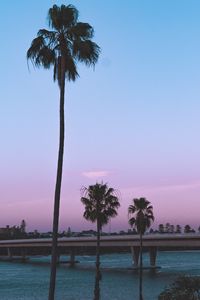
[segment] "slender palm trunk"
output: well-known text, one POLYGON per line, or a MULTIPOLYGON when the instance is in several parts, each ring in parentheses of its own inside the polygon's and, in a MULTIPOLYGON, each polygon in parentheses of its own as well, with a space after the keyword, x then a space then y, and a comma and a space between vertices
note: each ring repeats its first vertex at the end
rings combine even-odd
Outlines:
MULTIPOLYGON (((100 298, 100 282, 101 278, 100 265, 100 226, 99 217, 97 217, 97 239, 96 256, 96 272, 95 281, 94 296, 94 300, 99 300, 100 298)), ((98 213, 97 214, 98 216, 98 213)))
POLYGON ((57 240, 58 232, 59 218, 60 196, 61 189, 62 175, 63 162, 64 146, 64 102, 65 82, 64 61, 64 59, 62 59, 61 64, 62 65, 61 70, 60 94, 60 127, 59 148, 58 156, 57 173, 55 190, 54 203, 53 224, 52 250, 51 265, 50 285, 49 286, 49 300, 54 300, 55 289, 56 281, 56 275, 57 257, 58 253, 57 252, 57 240))
POLYGON ((139 275, 139 300, 143 300, 142 289, 143 273, 143 262, 142 251, 143 245, 142 234, 140 231, 140 260, 139 275))

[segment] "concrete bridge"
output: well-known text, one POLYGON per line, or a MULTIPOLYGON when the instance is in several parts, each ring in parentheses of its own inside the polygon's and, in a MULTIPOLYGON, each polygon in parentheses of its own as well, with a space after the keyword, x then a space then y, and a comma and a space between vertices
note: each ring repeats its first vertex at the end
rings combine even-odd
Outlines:
MULTIPOLYGON (((149 251, 150 263, 150 267, 155 268, 156 262, 157 250, 167 250, 171 251, 176 250, 184 250, 188 249, 193 250, 200 250, 200 234, 149 234, 143 236, 143 241, 144 251, 149 251)), ((52 239, 47 238, 43 239, 34 239, 12 240, 0 240, 0 257, 6 257, 10 260, 17 256, 24 260, 29 256, 40 255, 48 255, 51 253, 52 239)), ((96 243, 96 237, 72 237, 70 238, 58 238, 58 262, 60 256, 69 254, 70 256, 69 264, 74 265, 75 263, 75 255, 83 253, 91 252, 91 250, 95 251, 96 243)), ((136 268, 138 266, 139 252, 139 235, 124 235, 120 236, 116 235, 117 236, 101 236, 101 249, 105 251, 109 249, 113 251, 126 250, 130 249, 132 254, 133 264, 136 268)))

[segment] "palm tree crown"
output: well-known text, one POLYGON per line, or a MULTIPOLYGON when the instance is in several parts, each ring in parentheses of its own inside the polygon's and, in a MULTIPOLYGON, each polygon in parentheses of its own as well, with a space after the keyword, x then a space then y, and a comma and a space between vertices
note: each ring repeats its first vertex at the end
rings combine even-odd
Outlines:
POLYGON ((94 31, 92 27, 87 23, 78 22, 78 10, 72 5, 67 6, 63 5, 59 7, 57 5, 53 5, 53 7, 49 9, 48 16, 49 25, 52 30, 42 29, 38 31, 37 36, 33 41, 27 52, 27 59, 30 59, 37 68, 41 66, 48 69, 52 66, 54 67, 54 80, 58 80, 59 86, 61 83, 62 70, 65 74, 65 78, 70 81, 70 80, 74 81, 78 77, 77 64, 78 61, 85 63, 88 66, 93 65, 97 62, 100 50, 99 46, 90 40, 93 38, 94 31), (61 58, 64 58, 62 62, 61 58))
POLYGON ((149 201, 144 198, 136 198, 134 199, 133 200, 133 204, 129 206, 128 211, 129 216, 134 215, 134 216, 129 219, 129 223, 131 226, 131 227, 135 226, 137 230, 138 233, 143 234, 144 234, 146 230, 150 227, 151 224, 154 220, 153 212, 153 208, 149 201))
POLYGON ((99 219, 100 229, 104 225, 108 223, 109 219, 116 216, 117 214, 117 209, 118 209, 120 205, 118 197, 115 195, 115 191, 113 188, 109 188, 106 184, 100 183, 102 184, 96 183, 95 185, 91 185, 87 188, 83 188, 83 197, 81 197, 81 201, 85 206, 84 218, 91 221, 91 222, 95 222, 99 219))

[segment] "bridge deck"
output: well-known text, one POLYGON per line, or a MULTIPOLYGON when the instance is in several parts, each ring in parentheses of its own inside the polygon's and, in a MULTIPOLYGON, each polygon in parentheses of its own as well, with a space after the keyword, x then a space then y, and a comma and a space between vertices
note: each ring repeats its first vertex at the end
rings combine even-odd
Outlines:
MULTIPOLYGON (((173 250, 177 249, 181 250, 190 249, 200 249, 200 234, 151 234, 143 236, 143 247, 149 251, 150 264, 151 268, 156 266, 157 249, 164 249, 173 250)), ((43 239, 34 239, 12 240, 4 240, 0 241, 0 258, 7 256, 7 259, 11 260, 15 257, 21 256, 21 260, 24 261, 28 255, 32 256, 37 255, 49 255, 51 252, 52 242, 52 238, 47 238, 43 239)), ((69 254, 70 258, 69 262, 72 267, 75 263, 75 254, 80 254, 87 251, 95 253, 96 241, 96 237, 73 237, 69 238, 58 238, 58 262, 60 254, 69 254)), ((131 249, 133 263, 136 268, 138 265, 140 250, 139 246, 140 242, 138 235, 125 235, 121 236, 101 236, 101 244, 102 250, 111 248, 111 251, 117 250, 125 250, 131 249)))
MULTIPOLYGON (((169 248, 181 247, 186 248, 200 248, 200 235, 198 234, 151 234, 143 236, 143 243, 144 247, 150 247, 169 248)), ((124 235, 122 236, 101 236, 101 247, 139 247, 139 235, 124 235)), ((0 241, 0 248, 24 248, 29 247, 33 248, 38 247, 52 247, 52 238, 46 238, 44 239, 34 239, 12 240, 4 240, 0 241)), ((58 247, 96 247, 96 237, 71 237, 69 238, 58 238, 58 247)))

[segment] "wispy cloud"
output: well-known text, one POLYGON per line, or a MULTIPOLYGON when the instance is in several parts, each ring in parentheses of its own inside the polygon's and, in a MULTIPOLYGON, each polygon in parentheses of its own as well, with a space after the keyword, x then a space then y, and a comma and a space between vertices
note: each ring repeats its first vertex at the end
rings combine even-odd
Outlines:
POLYGON ((91 179, 92 178, 96 178, 105 177, 109 175, 109 172, 107 171, 86 171, 88 172, 83 172, 82 175, 86 177, 91 179))

